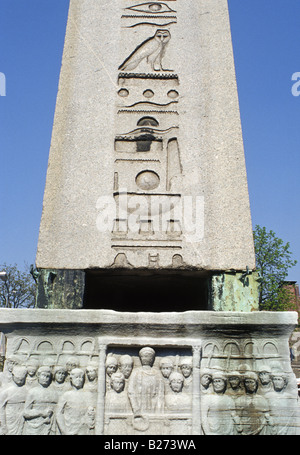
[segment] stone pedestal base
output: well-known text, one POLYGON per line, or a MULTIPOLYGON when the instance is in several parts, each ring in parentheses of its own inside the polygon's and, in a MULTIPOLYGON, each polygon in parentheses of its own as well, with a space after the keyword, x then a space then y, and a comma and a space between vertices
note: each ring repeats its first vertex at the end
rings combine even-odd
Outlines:
POLYGON ((0 309, 0 331, 5 335, 6 347, 4 369, 1 375, 1 434, 73 434, 150 435, 251 434, 299 434, 298 397, 296 380, 291 368, 288 340, 297 322, 297 314, 290 312, 279 313, 257 312, 253 313, 196 311, 177 313, 121 313, 103 310, 16 310, 0 309))

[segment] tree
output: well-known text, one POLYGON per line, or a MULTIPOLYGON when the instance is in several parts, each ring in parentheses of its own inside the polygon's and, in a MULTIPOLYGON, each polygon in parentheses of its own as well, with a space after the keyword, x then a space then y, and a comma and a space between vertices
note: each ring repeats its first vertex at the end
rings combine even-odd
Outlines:
POLYGON ((261 284, 260 288, 259 305, 260 310, 282 311, 283 310, 291 309, 291 301, 289 291, 282 286, 287 277, 289 269, 296 265, 297 261, 292 259, 292 255, 289 242, 285 244, 283 240, 277 237, 274 231, 270 230, 268 233, 266 228, 256 225, 254 232, 254 240, 256 259, 256 266, 257 270, 260 274, 261 284))
POLYGON ((18 270, 17 265, 9 265, 5 264, 0 265, 0 270, 4 272, 0 276, 0 307, 9 308, 27 308, 34 307, 35 305, 36 284, 32 276, 29 271, 29 267, 27 265, 25 271, 18 270))

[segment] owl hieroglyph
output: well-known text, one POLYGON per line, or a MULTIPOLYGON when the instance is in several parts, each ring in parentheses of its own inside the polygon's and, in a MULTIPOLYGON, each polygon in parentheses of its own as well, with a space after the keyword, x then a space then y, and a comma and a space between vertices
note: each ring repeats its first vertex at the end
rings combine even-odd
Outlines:
POLYGON ((126 59, 120 66, 118 69, 120 70, 129 71, 133 70, 139 65, 142 60, 146 59, 150 66, 153 71, 162 71, 162 59, 165 53, 166 46, 169 41, 171 37, 169 30, 158 29, 153 37, 149 38, 138 46, 126 59))

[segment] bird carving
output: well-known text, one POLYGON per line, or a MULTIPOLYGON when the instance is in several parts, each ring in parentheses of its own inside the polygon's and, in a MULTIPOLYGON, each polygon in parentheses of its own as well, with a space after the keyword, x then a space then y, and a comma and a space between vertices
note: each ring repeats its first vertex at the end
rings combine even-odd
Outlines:
POLYGON ((131 71, 135 69, 139 65, 142 60, 146 59, 147 63, 150 64, 152 71, 162 71, 162 60, 165 53, 167 43, 168 43, 171 37, 169 30, 163 29, 158 29, 154 35, 143 42, 131 53, 119 67, 118 69, 123 71, 131 71))

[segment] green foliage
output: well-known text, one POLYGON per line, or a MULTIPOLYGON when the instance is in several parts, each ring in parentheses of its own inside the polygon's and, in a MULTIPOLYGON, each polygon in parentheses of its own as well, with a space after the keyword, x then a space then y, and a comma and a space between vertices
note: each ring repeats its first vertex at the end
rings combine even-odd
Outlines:
POLYGON ((291 298, 289 292, 282 285, 286 279, 290 268, 296 265, 297 261, 292 259, 292 255, 289 242, 285 244, 282 239, 278 238, 271 229, 268 233, 265 227, 261 227, 257 225, 254 231, 254 240, 256 259, 256 264, 257 270, 260 274, 261 280, 259 304, 260 310, 281 311, 291 309, 291 298))
POLYGON ((36 284, 29 270, 29 266, 26 266, 26 270, 22 272, 17 267, 17 265, 9 265, 5 264, 0 265, 0 271, 5 271, 6 275, 5 279, 0 279, 0 307, 5 308, 27 308, 34 307, 35 305, 36 284))

